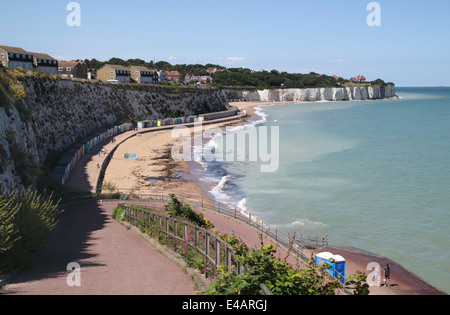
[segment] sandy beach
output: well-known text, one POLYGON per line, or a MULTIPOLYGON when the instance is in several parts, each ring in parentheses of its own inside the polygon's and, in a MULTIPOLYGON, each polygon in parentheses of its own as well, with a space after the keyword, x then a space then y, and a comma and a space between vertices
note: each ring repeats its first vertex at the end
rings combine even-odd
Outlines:
MULTIPOLYGON (((198 195, 205 195, 204 190, 194 178, 190 175, 190 161, 184 161, 177 162, 172 159, 171 151, 173 146, 179 139, 172 137, 172 130, 166 130, 157 132, 143 133, 138 136, 130 138, 119 146, 113 156, 105 173, 103 184, 104 186, 113 185, 121 192, 127 193, 146 192, 154 192, 158 191, 175 193, 180 192, 186 192, 198 195), (123 156, 127 153, 131 153, 136 155, 138 159, 128 159, 123 156)), ((215 127, 223 128, 229 126, 235 126, 243 123, 252 116, 250 114, 249 117, 242 120, 231 121, 214 124, 215 127)), ((194 128, 190 126, 191 136, 193 137, 194 128)), ((210 126, 202 125, 203 130, 210 126)), ((215 202, 204 196, 211 203, 215 202)))
MULTIPOLYGON (((186 161, 176 162, 171 158, 171 151, 174 144, 179 139, 171 137, 172 130, 166 130, 157 132, 142 133, 142 135, 131 138, 119 146, 113 156, 106 171, 103 183, 115 185, 121 191, 125 192, 148 191, 159 191, 188 192, 200 195, 204 195, 204 190, 194 178, 190 175, 190 163, 186 161), (137 160, 123 158, 126 153, 136 154, 138 158, 137 160)), ((224 128, 228 126, 235 126, 240 124, 244 124, 255 117, 255 112, 254 108, 261 105, 266 105, 275 104, 272 102, 238 102, 229 104, 238 107, 241 111, 245 110, 248 116, 245 119, 214 124, 215 127, 224 128)), ((191 134, 195 129, 190 127, 191 134)), ((203 130, 210 126, 204 125, 203 130)))

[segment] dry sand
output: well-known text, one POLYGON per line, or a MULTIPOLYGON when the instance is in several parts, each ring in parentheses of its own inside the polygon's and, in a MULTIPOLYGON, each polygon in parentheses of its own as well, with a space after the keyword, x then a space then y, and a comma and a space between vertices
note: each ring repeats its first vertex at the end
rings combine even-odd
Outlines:
MULTIPOLYGON (((196 181, 188 180, 190 173, 190 165, 188 161, 175 162, 172 158, 171 152, 173 145, 180 139, 172 137, 172 130, 163 130, 163 131, 144 133, 138 136, 132 137, 123 143, 117 148, 105 173, 103 184, 111 184, 117 187, 119 191, 129 193, 161 191, 166 192, 186 192, 199 195, 204 195, 204 190, 196 181), (137 154, 138 160, 128 159, 123 156, 127 153, 137 154)), ((241 124, 249 118, 245 118, 241 120, 214 123, 215 127, 223 128, 227 126, 233 126, 241 124)), ((194 128, 190 127, 191 135, 193 135, 194 128)), ((212 125, 203 125, 203 130, 210 126, 212 125)))

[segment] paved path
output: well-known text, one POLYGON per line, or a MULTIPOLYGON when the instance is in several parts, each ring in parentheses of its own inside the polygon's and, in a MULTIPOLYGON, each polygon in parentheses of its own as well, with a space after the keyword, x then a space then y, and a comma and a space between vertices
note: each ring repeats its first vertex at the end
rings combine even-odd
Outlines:
POLYGON ((38 295, 189 295, 195 294, 193 281, 176 265, 149 245, 135 232, 128 230, 110 217, 115 204, 107 203, 90 203, 81 205, 67 207, 65 212, 61 215, 60 224, 53 232, 53 239, 41 255, 36 267, 23 274, 12 283, 7 285, 1 290, 1 294, 38 295), (66 270, 67 266, 71 261, 79 264, 81 268, 81 287, 69 287, 66 280, 71 272, 66 270))
MULTIPOLYGON (((350 274, 354 274, 358 271, 362 271, 369 275, 372 271, 366 270, 368 264, 372 262, 380 263, 382 270, 387 262, 390 267, 392 276, 390 288, 383 286, 379 287, 373 286, 370 289, 371 295, 445 295, 446 293, 439 290, 394 261, 382 256, 355 248, 347 246, 330 245, 330 246, 310 251, 304 251, 304 254, 308 256, 322 252, 330 252, 334 254, 343 256, 346 260, 346 277, 350 274)), ((236 234, 250 247, 260 248, 260 240, 258 232, 247 224, 213 211, 202 209, 195 209, 200 212, 209 220, 213 222, 217 231, 231 235, 236 234)), ((163 209, 163 203, 157 202, 145 202, 133 201, 132 204, 141 205, 163 209)), ((287 251, 283 247, 279 246, 276 254, 279 259, 285 259, 287 251)), ((288 260, 294 267, 297 263, 297 259, 291 255, 288 260)), ((274 241, 266 237, 263 240, 265 244, 275 243, 274 241)))

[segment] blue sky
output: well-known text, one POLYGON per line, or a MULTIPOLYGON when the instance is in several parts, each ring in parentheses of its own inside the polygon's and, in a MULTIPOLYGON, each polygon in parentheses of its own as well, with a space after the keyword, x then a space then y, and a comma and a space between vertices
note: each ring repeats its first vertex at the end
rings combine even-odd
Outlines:
POLYGON ((381 7, 381 27, 369 27, 366 22, 370 0, 244 0, 237 1, 197 0, 186 1, 120 0, 77 0, 81 7, 81 27, 69 27, 65 21, 70 12, 66 10, 69 0, 18 0, 3 1, 0 23, 0 44, 21 47, 29 51, 45 52, 59 59, 95 58, 104 61, 116 56, 123 59, 138 58, 146 60, 165 60, 173 64, 212 63, 225 66, 307 73, 313 71, 330 75, 336 74, 346 78, 362 74, 371 80, 380 77, 387 81, 395 82, 398 86, 450 86, 450 0, 378 0, 381 7))

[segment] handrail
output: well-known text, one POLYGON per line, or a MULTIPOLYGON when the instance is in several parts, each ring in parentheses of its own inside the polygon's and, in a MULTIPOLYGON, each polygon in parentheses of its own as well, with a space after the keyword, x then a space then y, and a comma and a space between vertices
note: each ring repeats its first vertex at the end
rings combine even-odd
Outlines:
MULTIPOLYGON (((158 223, 159 227, 163 226, 163 230, 158 230, 175 240, 186 241, 188 234, 188 227, 194 228, 194 241, 195 249, 204 257, 206 261, 211 263, 215 270, 221 265, 226 267, 228 272, 232 272, 232 256, 237 256, 232 246, 225 241, 219 236, 212 232, 195 225, 191 223, 158 213, 149 211, 129 205, 123 204, 118 205, 124 209, 124 216, 130 224, 137 225, 139 219, 136 215, 138 212, 141 217, 147 214, 146 226, 147 230, 150 226, 150 216, 152 216, 152 221, 158 223), (204 239, 204 248, 199 248, 200 239, 203 233, 204 239), (183 237, 179 237, 178 226, 182 226, 182 231, 183 237), (221 251, 223 248, 225 252, 225 259, 221 259, 221 251), (211 257, 211 252, 210 247, 213 247, 213 257, 211 257)), ((337 280, 345 294, 352 293, 337 279, 327 271, 326 275, 332 279, 337 280)), ((273 295, 270 289, 264 283, 260 283, 259 286, 265 295, 273 295)), ((245 267, 236 261, 236 267, 233 271, 240 275, 245 267)), ((208 279, 208 272, 205 267, 205 275, 208 279)), ((314 261, 313 266, 319 267, 314 261)))
MULTIPOLYGON (((150 217, 152 217, 152 221, 157 223, 159 227, 164 226, 164 228, 160 231, 171 237, 173 240, 186 241, 188 234, 188 227, 193 228, 195 239, 194 244, 197 251, 204 256, 206 261, 209 261, 216 270, 219 266, 224 265, 230 273, 233 271, 232 264, 232 257, 237 256, 232 246, 214 233, 191 223, 168 216, 138 208, 135 208, 130 205, 120 204, 118 205, 124 209, 124 218, 126 218, 131 225, 136 225, 138 218, 134 215, 137 213, 142 216, 147 215, 146 226, 147 230, 150 226, 150 217), (205 243, 204 249, 199 248, 201 233, 204 233, 205 243), (182 225, 183 237, 178 236, 178 224, 182 225), (221 253, 222 247, 225 251, 225 260, 221 259, 221 253), (210 245, 213 245, 214 256, 211 257, 210 245), (170 222, 172 222, 172 231, 170 231, 170 222)), ((265 295, 273 295, 270 289, 264 283, 260 283, 259 286, 265 295)), ((245 268, 239 262, 235 262, 236 266, 234 273, 241 274, 245 268)), ((208 271, 205 267, 205 277, 208 278, 208 271)))
MULTIPOLYGON (((194 193, 184 192, 175 192, 179 195, 177 197, 186 204, 198 208, 213 211, 230 217, 247 224, 264 234, 286 248, 289 248, 291 252, 301 259, 304 263, 309 263, 310 258, 302 252, 307 249, 304 245, 294 240, 294 244, 292 246, 290 236, 279 232, 277 229, 270 226, 251 214, 245 215, 238 211, 237 208, 231 209, 227 207, 222 207, 222 203, 216 203, 212 204, 205 201, 205 197, 194 193), (192 196, 201 197, 201 200, 191 199, 192 196)), ((170 196, 166 193, 154 191, 153 193, 147 193, 143 194, 139 188, 139 192, 131 193, 134 189, 126 189, 120 188, 115 193, 107 194, 93 194, 90 196, 105 199, 119 199, 114 197, 119 195, 126 198, 120 198, 121 200, 134 201, 132 200, 162 202, 171 200, 170 196), (123 191, 127 190, 130 194, 125 194, 119 190, 123 191)), ((340 281, 334 276, 331 273, 327 272, 327 276, 339 282, 343 291, 347 294, 350 293, 340 281)), ((326 238, 322 238, 322 246, 328 245, 328 235, 326 238)), ((59 194, 54 196, 56 198, 68 193, 59 194)), ((312 262, 314 267, 319 267, 316 262, 312 262)), ((317 236, 315 239, 318 240, 317 236)))
MULTIPOLYGON (((215 269, 222 265, 226 266, 228 271, 232 271, 232 256, 236 255, 233 247, 216 234, 212 232, 191 223, 158 213, 134 207, 132 205, 120 204, 118 205, 124 209, 124 218, 126 218, 130 224, 135 225, 140 219, 135 215, 137 214, 142 217, 146 215, 146 228, 150 228, 150 221, 155 222, 160 226, 163 226, 162 232, 171 237, 173 240, 186 241, 188 234, 188 228, 193 229, 195 240, 194 238, 195 249, 206 258, 204 259, 211 263, 215 269), (205 246, 201 248, 199 246, 201 237, 204 237, 205 242, 205 246), (225 252, 225 259, 221 259, 221 252, 222 248, 225 252), (182 237, 179 235, 178 228, 180 225, 182 228, 182 237), (211 258, 211 251, 210 247, 213 247, 214 254, 211 258)), ((237 266, 236 271, 239 272, 243 269, 237 261, 237 266)), ((208 273, 205 269, 205 274, 208 279, 208 273)))
MULTIPOLYGON (((228 216, 248 224, 276 241, 288 246, 291 240, 291 237, 278 230, 278 228, 260 219, 249 212, 245 212, 219 202, 209 203, 204 195, 181 191, 179 192, 175 192, 178 197, 186 203, 192 206, 220 213, 228 216)), ((131 200, 145 200, 166 201, 170 201, 170 198, 167 193, 161 191, 155 190, 129 189, 127 188, 117 188, 115 192, 125 194, 130 197, 131 200)), ((306 250, 307 246, 316 248, 323 247, 328 245, 328 236, 322 237, 305 237, 300 234, 300 238, 295 240, 296 245, 306 250)), ((308 261, 309 257, 305 259, 308 261)))

